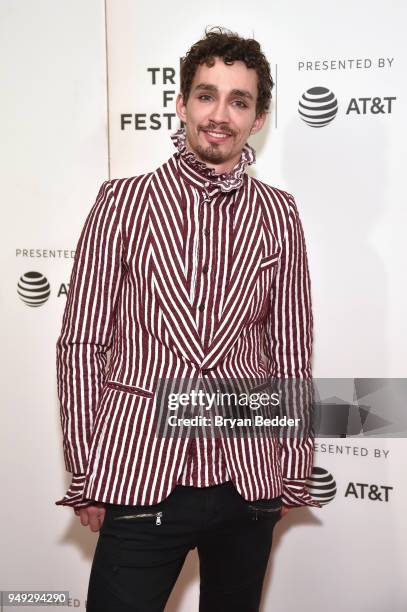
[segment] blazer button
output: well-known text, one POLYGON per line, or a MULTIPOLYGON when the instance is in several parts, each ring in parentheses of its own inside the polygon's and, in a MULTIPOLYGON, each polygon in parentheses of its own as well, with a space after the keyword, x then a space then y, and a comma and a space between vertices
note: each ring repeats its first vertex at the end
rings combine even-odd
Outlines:
POLYGON ((205 306, 204 304, 200 304, 198 307, 198 310, 203 311, 205 307, 205 306))

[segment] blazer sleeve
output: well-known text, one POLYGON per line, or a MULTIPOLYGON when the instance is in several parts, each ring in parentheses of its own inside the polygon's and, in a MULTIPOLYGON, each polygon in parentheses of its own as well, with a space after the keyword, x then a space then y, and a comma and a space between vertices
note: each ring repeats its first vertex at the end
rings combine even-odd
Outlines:
POLYGON ((115 311, 123 275, 121 230, 111 181, 105 181, 101 186, 95 201, 86 219, 77 245, 62 322, 62 327, 56 346, 57 385, 63 441, 63 451, 66 470, 72 474, 72 482, 64 497, 55 505, 83 506, 91 502, 84 497, 85 475, 94 420, 102 387, 104 382, 107 352, 112 345, 115 327, 115 311))
POLYGON ((307 505, 320 507, 320 503, 313 501, 306 488, 305 483, 312 470, 314 446, 310 425, 313 400, 313 391, 311 361, 313 338, 313 321, 310 277, 303 229, 294 197, 290 194, 283 192, 288 205, 288 214, 285 234, 282 240, 281 254, 272 289, 269 316, 267 320, 265 352, 271 363, 271 378, 276 380, 282 405, 282 415, 300 418, 300 426, 291 432, 289 428, 281 429, 279 437, 280 457, 283 480, 282 502, 288 506, 296 506, 307 505))

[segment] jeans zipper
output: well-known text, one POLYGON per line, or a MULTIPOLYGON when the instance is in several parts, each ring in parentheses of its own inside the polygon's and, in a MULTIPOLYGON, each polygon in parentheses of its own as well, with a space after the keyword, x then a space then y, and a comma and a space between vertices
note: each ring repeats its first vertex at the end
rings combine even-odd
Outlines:
POLYGON ((162 519, 163 513, 161 510, 160 512, 154 513, 145 513, 126 515, 115 517, 114 516, 113 520, 122 520, 133 519, 149 517, 155 517, 155 524, 157 525, 161 525, 162 523, 162 519))

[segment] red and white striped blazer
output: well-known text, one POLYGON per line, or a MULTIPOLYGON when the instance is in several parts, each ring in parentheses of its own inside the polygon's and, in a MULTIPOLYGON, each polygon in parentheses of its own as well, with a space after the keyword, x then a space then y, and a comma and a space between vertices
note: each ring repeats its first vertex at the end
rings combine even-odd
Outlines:
MULTIPOLYGON (((293 195, 244 174, 234 205, 234 236, 231 275, 221 297, 222 308, 209 346, 202 345, 187 285, 183 257, 183 189, 192 189, 194 178, 183 170, 177 153, 155 171, 141 176, 105 181, 88 216, 78 242, 57 349, 57 381, 66 469, 73 474, 70 488, 57 505, 84 506, 92 500, 120 504, 155 504, 167 497, 176 486, 188 449, 189 438, 157 437, 155 428, 157 379, 164 378, 185 378, 215 375, 226 378, 286 378, 311 379, 312 319, 310 283, 304 234, 293 195)), ((312 470, 313 438, 269 437, 222 438, 222 451, 231 479, 240 494, 249 501, 283 495, 290 479, 306 479, 312 470)), ((320 505, 295 498, 295 485, 287 496, 293 505, 320 505)))

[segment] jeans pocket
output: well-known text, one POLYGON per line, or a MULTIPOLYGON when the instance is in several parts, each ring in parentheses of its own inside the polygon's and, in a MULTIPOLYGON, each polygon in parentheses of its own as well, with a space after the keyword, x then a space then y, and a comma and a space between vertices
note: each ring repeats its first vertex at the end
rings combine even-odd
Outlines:
POLYGON ((280 518, 282 510, 282 501, 281 496, 277 498, 256 500, 252 502, 248 502, 248 508, 253 520, 258 520, 262 518, 273 518, 277 520, 280 518))
POLYGON ((106 504, 106 513, 105 517, 112 528, 128 525, 133 525, 141 523, 147 523, 158 526, 163 523, 165 512, 162 504, 148 505, 132 505, 110 504, 106 504))
POLYGON ((155 523, 155 525, 162 525, 163 515, 164 515, 163 511, 153 512, 142 512, 133 512, 122 514, 117 515, 112 517, 112 521, 127 522, 131 523, 144 522, 144 521, 149 522, 155 523))

